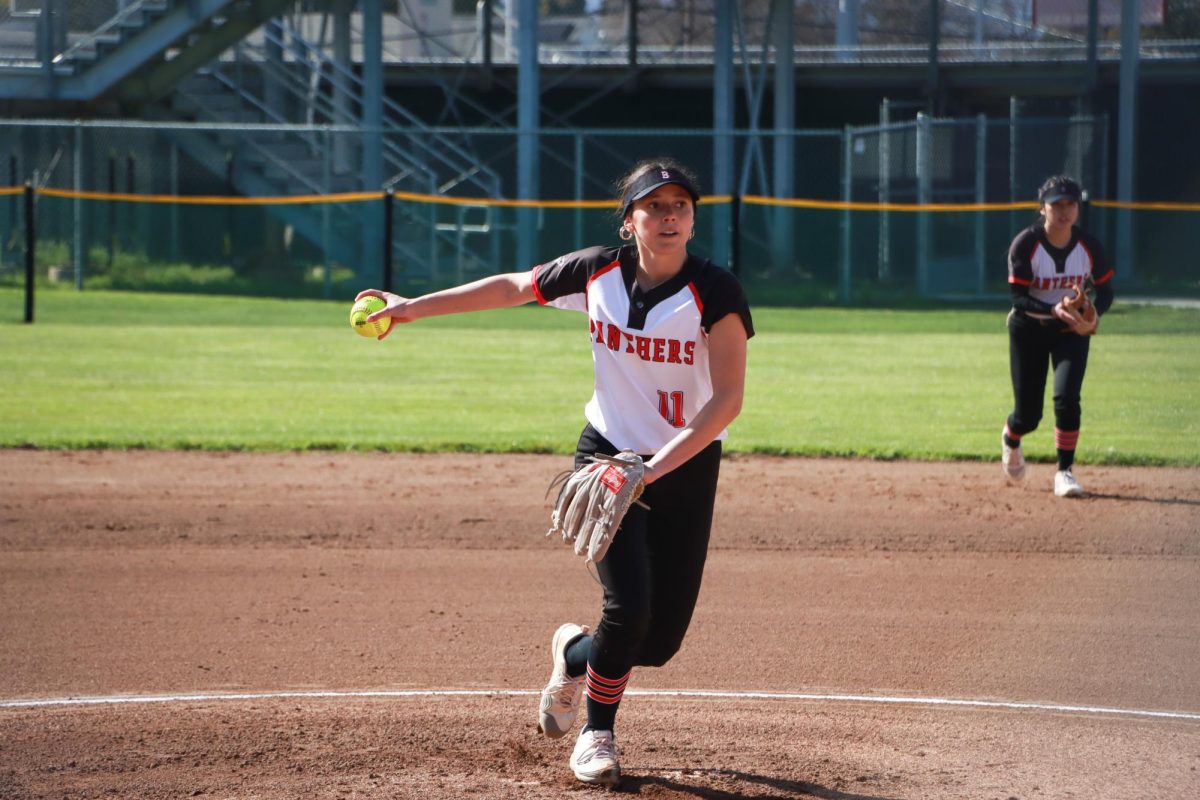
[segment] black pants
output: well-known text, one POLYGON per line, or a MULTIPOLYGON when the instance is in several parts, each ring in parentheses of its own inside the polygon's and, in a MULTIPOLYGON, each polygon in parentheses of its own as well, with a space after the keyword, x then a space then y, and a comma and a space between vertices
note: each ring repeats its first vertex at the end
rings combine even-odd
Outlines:
POLYGON ((1066 329, 1059 323, 1042 324, 1015 312, 1009 315, 1010 365, 1015 405, 1007 426, 1019 437, 1036 429, 1042 419, 1048 367, 1054 372, 1053 398, 1056 427, 1063 431, 1078 431, 1081 423, 1081 390, 1087 365, 1090 337, 1080 336, 1066 329))
MULTIPOLYGON (((594 634, 589 662, 600 674, 614 678, 626 675, 633 666, 662 666, 678 651, 690 623, 699 592, 707 553, 721 457, 721 442, 714 442, 684 464, 647 487, 641 499, 649 506, 649 511, 634 504, 626 516, 604 559, 596 566, 604 589, 602 618, 594 634)), ((580 437, 575 461, 578 468, 591 453, 615 454, 617 449, 588 424, 580 437)))

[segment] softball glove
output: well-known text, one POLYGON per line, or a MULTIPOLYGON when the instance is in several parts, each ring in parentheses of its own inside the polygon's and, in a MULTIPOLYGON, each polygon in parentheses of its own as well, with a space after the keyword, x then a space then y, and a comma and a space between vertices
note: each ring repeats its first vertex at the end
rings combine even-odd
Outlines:
POLYGON ((1065 298, 1053 307, 1054 316, 1065 323, 1071 331, 1082 336, 1089 336, 1095 334, 1098 328, 1098 313, 1086 294, 1080 287, 1076 287, 1074 296, 1065 298))
POLYGON ((627 512, 634 501, 646 508, 638 499, 645 488, 643 460, 630 450, 623 450, 615 456, 596 454, 589 457, 590 463, 572 472, 565 472, 553 480, 547 493, 561 483, 551 518, 551 525, 546 535, 560 534, 564 542, 572 545, 576 554, 584 556, 586 563, 598 563, 603 559, 627 512))

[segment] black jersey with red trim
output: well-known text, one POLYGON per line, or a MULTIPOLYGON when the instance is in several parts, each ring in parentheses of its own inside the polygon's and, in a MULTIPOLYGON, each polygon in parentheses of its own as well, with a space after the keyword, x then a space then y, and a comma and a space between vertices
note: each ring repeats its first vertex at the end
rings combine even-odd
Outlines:
POLYGON ((708 334, 714 324, 729 314, 738 314, 749 338, 754 332, 749 306, 737 277, 706 260, 690 255, 677 275, 644 293, 636 282, 637 250, 632 244, 620 247, 593 247, 567 254, 533 269, 533 287, 538 303, 588 314, 595 375, 594 393, 584 409, 587 420, 613 445, 643 454, 654 454, 678 434, 711 398, 713 391, 709 368, 708 334))
MULTIPOLYGON (((1039 221, 1018 234, 1011 244, 1009 254, 1009 282, 1014 288, 1014 297, 1018 295, 1017 287, 1023 288, 1032 299, 1046 307, 1031 303, 1029 308, 1019 309, 1034 317, 1050 318, 1048 309, 1065 297, 1073 295, 1075 287, 1086 288, 1089 283, 1106 289, 1113 277, 1114 270, 1101 243, 1093 236, 1079 227, 1073 227, 1070 240, 1064 248, 1055 247, 1048 239, 1043 224, 1039 221)), ((1109 303, 1097 303, 1098 310, 1103 313, 1111 302, 1111 292, 1104 291, 1109 303)))

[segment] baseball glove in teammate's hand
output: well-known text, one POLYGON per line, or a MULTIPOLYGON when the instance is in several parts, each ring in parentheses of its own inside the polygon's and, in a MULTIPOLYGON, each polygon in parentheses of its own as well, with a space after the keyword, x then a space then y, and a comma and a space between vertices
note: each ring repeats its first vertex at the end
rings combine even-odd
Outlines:
POLYGON ((564 473, 552 482, 550 488, 563 481, 551 517, 551 526, 546 535, 560 534, 565 542, 572 543, 576 554, 585 556, 586 562, 597 563, 603 559, 627 511, 635 501, 645 507, 638 499, 644 490, 644 467, 642 459, 630 450, 623 450, 615 456, 596 454, 589 457, 590 463, 571 473, 564 473))
POLYGON ((1082 336, 1089 336, 1095 334, 1098 328, 1098 313, 1086 294, 1080 287, 1076 287, 1074 296, 1065 298, 1053 307, 1053 315, 1062 321, 1075 333, 1082 336))

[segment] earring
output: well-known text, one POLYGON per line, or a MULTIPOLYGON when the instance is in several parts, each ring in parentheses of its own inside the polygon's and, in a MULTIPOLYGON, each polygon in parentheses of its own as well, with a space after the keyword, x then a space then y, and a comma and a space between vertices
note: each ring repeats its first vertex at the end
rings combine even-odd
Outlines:
POLYGON ((627 242, 632 240, 634 235, 632 231, 628 227, 622 226, 618 231, 618 237, 622 240, 627 242))

